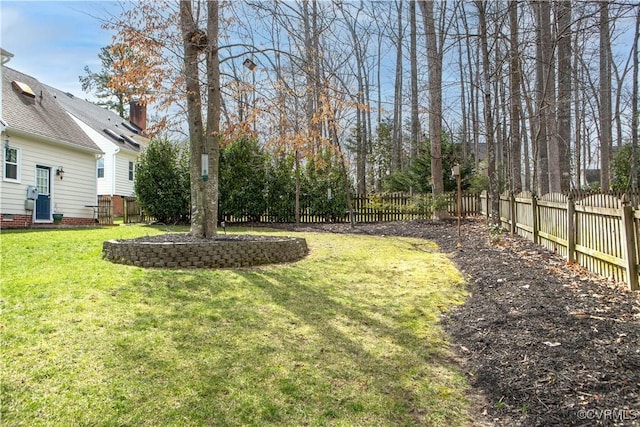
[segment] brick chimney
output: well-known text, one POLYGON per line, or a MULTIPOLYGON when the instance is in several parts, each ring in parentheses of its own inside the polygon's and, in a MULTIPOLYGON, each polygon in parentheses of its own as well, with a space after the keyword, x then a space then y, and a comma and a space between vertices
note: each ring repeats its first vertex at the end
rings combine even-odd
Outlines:
POLYGON ((137 100, 130 100, 130 114, 129 121, 136 126, 141 129, 141 133, 144 134, 146 127, 146 105, 137 100))

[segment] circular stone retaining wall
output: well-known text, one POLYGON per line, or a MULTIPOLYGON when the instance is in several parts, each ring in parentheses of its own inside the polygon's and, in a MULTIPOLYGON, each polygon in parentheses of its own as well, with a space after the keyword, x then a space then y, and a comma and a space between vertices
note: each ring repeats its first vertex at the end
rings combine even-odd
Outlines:
POLYGON ((304 238, 257 236, 256 240, 244 239, 240 240, 230 239, 222 239, 202 240, 195 242, 154 242, 134 240, 125 240, 121 241, 113 240, 103 242, 103 256, 111 262, 142 267, 181 268, 224 268, 243 267, 266 264, 296 261, 306 256, 309 250, 304 238))

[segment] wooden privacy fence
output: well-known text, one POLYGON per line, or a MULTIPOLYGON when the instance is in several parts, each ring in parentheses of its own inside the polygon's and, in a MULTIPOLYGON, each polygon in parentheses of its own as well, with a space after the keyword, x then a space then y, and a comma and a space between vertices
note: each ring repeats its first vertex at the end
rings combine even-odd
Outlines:
POLYGON ((101 225, 113 225, 113 210, 112 201, 110 196, 98 196, 97 200, 98 202, 96 212, 96 216, 97 222, 101 225))
POLYGON ((132 223, 136 223, 145 222, 153 219, 145 213, 141 208, 137 201, 136 197, 124 197, 123 206, 123 222, 126 224, 132 223))
MULTIPOLYGON (((500 217, 502 226, 513 234, 517 234, 560 254, 570 263, 574 262, 597 274, 627 283, 631 290, 639 290, 639 275, 640 209, 634 209, 626 196, 619 197, 614 195, 603 194, 569 195, 557 193, 547 194, 539 198, 527 191, 518 194, 504 193, 500 196, 500 217)), ((480 204, 483 214, 488 214, 490 199, 484 191, 480 198, 480 204)))

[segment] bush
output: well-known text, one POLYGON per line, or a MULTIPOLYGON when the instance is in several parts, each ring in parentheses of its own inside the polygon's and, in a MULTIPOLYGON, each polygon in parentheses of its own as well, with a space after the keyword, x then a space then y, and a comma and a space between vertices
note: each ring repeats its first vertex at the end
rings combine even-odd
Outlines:
MULTIPOLYGON (((613 174, 611 185, 614 190, 623 191, 631 188, 632 151, 632 147, 630 144, 626 144, 617 151, 613 159, 611 167, 613 174)), ((640 159, 636 159, 637 171, 637 181, 640 182, 640 159)))
POLYGON ((166 139, 151 140, 148 147, 140 154, 134 181, 134 188, 139 204, 150 216, 155 217, 157 221, 169 224, 188 223, 190 210, 190 194, 189 163, 186 154, 182 154, 179 148, 166 139))
POLYGON ((309 207, 309 214, 319 216, 324 218, 328 221, 334 222, 339 219, 344 219, 347 215, 347 205, 342 172, 340 164, 333 159, 329 150, 321 154, 318 160, 313 160, 308 163, 304 179, 302 192, 304 197, 303 204, 309 207))
POLYGON ((256 139, 248 138, 242 138, 231 143, 221 151, 220 162, 220 172, 219 191, 220 211, 222 215, 235 217, 236 220, 245 217, 250 221, 259 221, 261 216, 266 210, 266 193, 267 189, 266 174, 267 158, 256 139))
POLYGON ((288 156, 272 157, 271 161, 268 166, 268 171, 266 180, 267 186, 267 199, 268 211, 271 221, 282 222, 291 222, 295 221, 295 188, 294 165, 295 160, 293 154, 288 156))

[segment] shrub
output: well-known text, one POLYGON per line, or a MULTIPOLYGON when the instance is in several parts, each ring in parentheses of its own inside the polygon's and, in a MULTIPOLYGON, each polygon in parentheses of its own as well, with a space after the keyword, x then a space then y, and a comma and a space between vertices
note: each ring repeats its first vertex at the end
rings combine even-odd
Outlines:
POLYGON ((261 216, 266 210, 266 173, 267 157, 256 139, 250 138, 241 138, 231 143, 221 151, 220 162, 220 172, 219 191, 220 211, 222 215, 229 215, 239 219, 245 217, 250 221, 259 221, 261 216))
POLYGON ((269 163, 266 180, 267 188, 267 199, 268 211, 271 221, 282 222, 291 222, 295 221, 295 192, 294 159, 294 155, 285 155, 278 157, 274 156, 269 163))
POLYGON ((151 141, 148 147, 140 154, 134 180, 134 188, 138 201, 143 209, 158 221, 169 224, 184 223, 188 222, 190 209, 190 184, 188 162, 186 154, 181 153, 180 149, 167 139, 157 139, 151 141))
POLYGON ((304 205, 309 207, 309 214, 320 216, 331 222, 346 218, 347 214, 347 204, 342 171, 339 163, 331 157, 331 152, 328 150, 321 154, 317 160, 310 161, 307 165, 305 176, 303 182, 303 187, 304 205))

